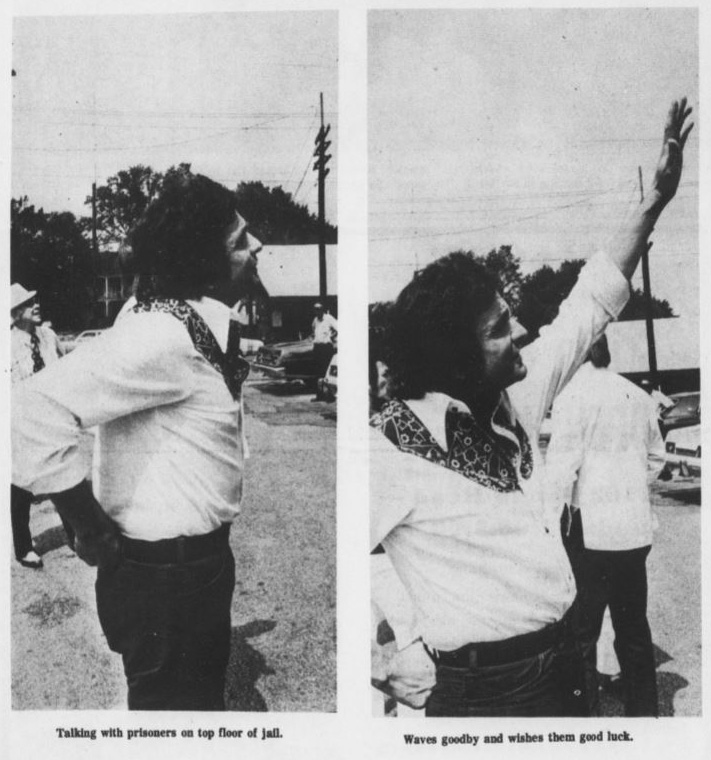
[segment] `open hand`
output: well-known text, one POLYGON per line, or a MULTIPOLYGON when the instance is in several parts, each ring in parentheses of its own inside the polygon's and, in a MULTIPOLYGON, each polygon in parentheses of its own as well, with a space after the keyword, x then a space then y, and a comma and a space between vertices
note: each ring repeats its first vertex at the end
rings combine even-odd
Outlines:
POLYGON ((687 106, 687 98, 682 98, 680 102, 674 101, 669 111, 664 131, 663 146, 655 174, 653 188, 655 195, 654 201, 664 206, 674 197, 680 180, 683 163, 683 150, 689 134, 693 126, 693 122, 684 125, 693 108, 687 106))

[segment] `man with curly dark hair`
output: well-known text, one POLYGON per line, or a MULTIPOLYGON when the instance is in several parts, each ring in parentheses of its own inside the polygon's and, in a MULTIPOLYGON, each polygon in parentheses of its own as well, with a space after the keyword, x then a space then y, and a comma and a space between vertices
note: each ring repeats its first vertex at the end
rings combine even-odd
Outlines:
POLYGON ((410 284, 401 292, 390 314, 390 324, 386 350, 390 393, 400 398, 421 398, 426 392, 441 391, 455 398, 482 404, 481 383, 485 380, 482 371, 482 354, 478 342, 472 339, 473 327, 484 312, 492 306, 499 292, 499 282, 472 254, 457 252, 443 257, 418 273, 410 284), (460 350, 467 344, 468 350, 460 350))
POLYGON ((106 333, 30 379, 13 405, 13 483, 35 493, 49 494, 63 517, 76 529, 76 553, 89 564, 98 566, 96 588, 98 615, 110 648, 122 655, 128 686, 128 709, 153 710, 224 710, 224 685, 230 646, 234 561, 229 543, 230 526, 240 510, 245 449, 241 387, 249 368, 239 352, 239 331, 229 314, 236 301, 261 288, 255 257, 261 246, 237 211, 234 194, 206 177, 182 171, 168 174, 161 194, 151 203, 131 234, 130 262, 144 277, 135 302, 106 333), (93 488, 83 477, 87 469, 78 442, 78 430, 98 426, 93 488))
POLYGON ((522 354, 520 345, 526 333, 512 315, 493 278, 467 254, 451 254, 423 269, 401 293, 389 314, 391 326, 383 357, 388 367, 391 399, 371 418, 371 546, 383 546, 407 592, 413 608, 412 625, 395 631, 404 677, 395 658, 388 687, 393 695, 414 705, 423 705, 421 684, 413 683, 412 673, 429 673, 415 662, 427 652, 436 667, 435 683, 426 703, 426 715, 479 717, 583 715, 586 711, 582 663, 569 635, 568 611, 575 595, 575 583, 560 536, 558 507, 546 504, 544 467, 537 443, 541 424, 554 399, 583 362, 591 345, 623 308, 629 296, 629 281, 657 219, 676 191, 681 176, 683 148, 692 125, 684 125, 691 111, 684 99, 670 108, 652 190, 623 226, 608 251, 591 258, 554 323, 522 354))

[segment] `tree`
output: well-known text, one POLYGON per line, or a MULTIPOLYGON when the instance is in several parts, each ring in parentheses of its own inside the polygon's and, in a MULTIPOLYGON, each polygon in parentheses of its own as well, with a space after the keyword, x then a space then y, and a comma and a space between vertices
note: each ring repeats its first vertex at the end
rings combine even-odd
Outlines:
POLYGON ((560 305, 572 289, 584 264, 584 260, 565 260, 556 271, 547 264, 523 278, 521 293, 521 300, 517 315, 518 319, 529 332, 532 338, 536 337, 541 327, 552 322, 558 312, 560 305))
POLYGON ((501 291, 509 306, 515 313, 518 309, 521 297, 522 277, 520 270, 520 259, 514 256, 510 245, 505 245, 491 250, 482 260, 487 269, 497 276, 501 285, 501 291))
MULTIPOLYGON (((557 314, 561 303, 568 295, 577 281, 580 272, 585 263, 582 259, 564 261, 557 270, 545 265, 523 279, 521 291, 521 300, 517 315, 519 319, 529 332, 532 338, 536 337, 541 327, 553 321, 557 314)), ((643 293, 640 289, 633 289, 631 293, 630 300, 619 317, 619 321, 644 319, 646 315, 646 305, 643 293)), ((663 318, 675 316, 670 304, 666 301, 652 297, 652 318, 663 318)))
MULTIPOLYGON (((122 243, 149 203, 159 193, 166 178, 174 173, 184 173, 192 171, 189 163, 182 163, 168 169, 163 175, 150 167, 138 165, 119 172, 96 190, 97 224, 97 237, 101 248, 122 243)), ((269 188, 260 182, 245 182, 237 187, 237 206, 243 217, 247 219, 253 232, 263 243, 278 245, 317 244, 319 239, 318 219, 306 206, 294 202, 290 193, 284 191, 281 187, 269 188)), ((337 243, 337 228, 326 223, 326 243, 337 243)), ((91 233, 91 219, 86 217, 83 221, 87 235, 91 233)), ((89 195, 85 202, 90 208, 93 200, 89 195)))
MULTIPOLYGON (((317 216, 309 212, 307 206, 295 202, 290 193, 284 191, 281 187, 269 188, 260 182, 242 182, 237 189, 237 205, 242 215, 247 219, 254 234, 265 244, 280 245, 294 245, 317 244, 319 240, 319 225, 317 216)), ((337 228, 326 222, 325 236, 327 245, 337 243, 337 228)))
POLYGON ((80 329, 85 325, 92 303, 94 280, 89 244, 82 233, 81 225, 71 212, 46 213, 30 204, 27 197, 11 200, 11 280, 37 291, 41 302, 43 318, 51 320, 57 329, 80 329))
MULTIPOLYGON (((106 184, 96 188, 97 234, 99 245, 103 248, 121 243, 126 237, 129 231, 138 220, 150 202, 158 193, 163 183, 164 175, 142 165, 137 165, 108 178, 106 184)), ((88 196, 84 203, 91 207, 93 197, 88 196)), ((92 221, 87 218, 85 223, 88 227, 92 221)))
MULTIPOLYGON (((630 299, 617 320, 621 321, 642 320, 646 318, 647 309, 644 294, 641 289, 633 289, 630 295, 630 299)), ((652 318, 656 319, 674 317, 676 316, 671 306, 666 299, 658 299, 652 295, 652 318)))
POLYGON ((476 260, 485 266, 487 270, 497 278, 501 292, 512 310, 516 311, 519 305, 521 296, 522 276, 520 270, 520 260, 514 256, 510 245, 503 245, 497 249, 493 249, 485 255, 476 254, 472 251, 466 251, 460 250, 455 252, 470 255, 476 260))

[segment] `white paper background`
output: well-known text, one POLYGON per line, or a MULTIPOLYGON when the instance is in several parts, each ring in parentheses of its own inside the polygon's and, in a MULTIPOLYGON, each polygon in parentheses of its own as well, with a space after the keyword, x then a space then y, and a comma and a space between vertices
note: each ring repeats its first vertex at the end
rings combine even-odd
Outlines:
MULTIPOLYGON (((708 717, 709 669, 704 673, 705 726, 702 718, 564 721, 458 720, 372 720, 369 678, 369 595, 368 582, 366 417, 367 413, 367 194, 367 21, 364 3, 334 2, 287 3, 283 2, 127 2, 117 3, 48 1, 3 4, 2 63, 6 76, 2 78, 3 130, 0 148, 4 281, 9 283, 10 114, 11 14, 174 12, 307 9, 340 10, 340 67, 338 180, 340 364, 338 495, 338 714, 207 714, 157 715, 122 712, 53 712, 11 711, 10 706, 10 620, 5 614, 0 633, 0 663, 3 676, 0 692, 0 756, 10 758, 108 757, 231 757, 243 754, 256 758, 374 758, 463 756, 483 752, 489 757, 665 757, 703 758, 711 756, 711 734, 708 717), (56 740, 56 726, 108 727, 118 725, 125 730, 134 727, 214 728, 222 725, 241 728, 279 726, 285 737, 277 743, 257 742, 248 744, 199 740, 56 740), (550 730, 581 733, 608 730, 629 730, 635 741, 627 745, 552 745, 405 748, 402 737, 404 731, 433 735, 490 734, 515 730, 546 734, 550 730)), ((700 208, 708 209, 709 144, 701 121, 704 105, 709 103, 709 12, 701 8, 701 95, 692 140, 700 141, 702 174, 700 208)), ((701 213, 701 322, 708 325, 709 309, 704 297, 710 273, 707 253, 710 247, 708 213, 701 213)), ((10 562, 9 519, 2 523, 2 561, 7 569, 10 562)), ((7 420, 9 389, 7 345, 1 412, 7 420)), ((10 608, 9 572, 1 574, 0 590, 6 611, 10 608)), ((369 7, 427 7, 435 3, 392 2, 369 7)), ((703 515, 703 546, 709 546, 710 532, 708 515, 703 515)), ((708 347, 702 330, 702 366, 708 367, 708 347)), ((704 588, 709 588, 709 561, 705 561, 704 588)), ((476 7, 475 3, 451 3, 447 7, 476 7)), ((4 452, 9 450, 9 431, 4 430, 4 452)), ((708 644, 708 621, 704 630, 704 642, 708 644)), ((600 7, 620 4, 598 3, 600 7)))

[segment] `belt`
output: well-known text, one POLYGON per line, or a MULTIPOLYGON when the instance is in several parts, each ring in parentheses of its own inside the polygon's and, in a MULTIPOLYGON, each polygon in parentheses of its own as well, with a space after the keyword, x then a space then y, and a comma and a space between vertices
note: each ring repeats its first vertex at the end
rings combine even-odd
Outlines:
POLYGON ((498 641, 467 644, 455 650, 444 651, 426 647, 435 664, 447 667, 468 668, 493 666, 516 662, 542 653, 556 646, 562 641, 565 628, 565 618, 537 631, 498 641))
POLYGON ((230 523, 225 523, 218 529, 210 533, 196 536, 180 536, 175 538, 150 541, 130 538, 123 536, 121 540, 121 548, 123 557, 129 560, 147 564, 181 564, 202 559, 219 553, 229 545, 229 539, 230 523))

